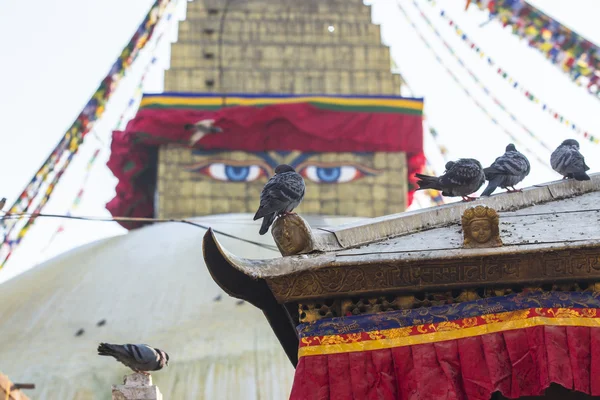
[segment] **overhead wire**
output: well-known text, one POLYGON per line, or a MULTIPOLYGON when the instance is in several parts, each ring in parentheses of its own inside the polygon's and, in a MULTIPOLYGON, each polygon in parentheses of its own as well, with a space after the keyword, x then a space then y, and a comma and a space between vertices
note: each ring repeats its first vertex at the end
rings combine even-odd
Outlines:
MULTIPOLYGON (((105 217, 79 216, 55 214, 43 213, 24 213, 16 214, 8 213, 0 217, 0 220, 7 220, 24 217, 35 219, 40 217, 45 218, 55 218, 85 221, 104 222, 143 222, 162 223, 171 222, 187 224, 207 230, 212 228, 209 226, 185 219, 163 218, 127 217, 105 217)), ((276 246, 258 242, 247 239, 216 229, 212 229, 212 231, 223 236, 274 251, 278 251, 276 246)))
MULTIPOLYGON (((111 217, 79 216, 43 213, 29 213, 15 214, 7 213, 4 215, 0 216, 0 220, 5 220, 24 217, 37 218, 55 218, 94 222, 137 222, 160 223, 166 223, 170 222, 187 224, 193 226, 206 230, 210 229, 217 234, 270 250, 274 251, 278 251, 277 247, 269 244, 254 241, 210 227, 209 225, 203 224, 187 219, 163 218, 129 217, 111 217)), ((504 217, 512 218, 516 217, 520 218, 528 216, 545 216, 550 215, 554 216, 566 214, 576 214, 592 212, 600 213, 600 208, 592 208, 590 209, 568 210, 560 211, 538 212, 529 213, 516 211, 505 211, 499 213, 504 217)), ((215 219, 210 222, 231 222, 226 219, 215 219)), ((405 250, 408 251, 418 251, 416 250, 405 250)))

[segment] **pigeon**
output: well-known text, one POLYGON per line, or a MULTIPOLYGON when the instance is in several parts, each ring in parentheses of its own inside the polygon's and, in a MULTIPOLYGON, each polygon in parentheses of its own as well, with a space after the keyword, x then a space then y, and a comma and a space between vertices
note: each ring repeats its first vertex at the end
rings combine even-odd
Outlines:
POLYGON ((497 187, 505 188, 509 192, 519 192, 523 190, 514 189, 514 186, 523 180, 530 172, 530 164, 528 160, 522 153, 518 152, 513 144, 509 144, 506 148, 505 153, 494 161, 490 167, 484 169, 485 177, 489 181, 488 185, 481 195, 488 196, 492 194, 497 187), (508 189, 509 187, 513 190, 508 189))
POLYGON ((443 196, 452 197, 461 196, 464 201, 470 201, 476 199, 468 196, 477 191, 485 182, 485 175, 480 162, 474 159, 467 158, 461 159, 455 162, 450 160, 446 165, 446 170, 444 174, 439 177, 424 175, 418 173, 414 175, 420 180, 416 182, 420 187, 416 190, 427 189, 433 189, 441 191, 443 196))
POLYGON ((563 176, 563 179, 573 178, 579 181, 590 180, 590 177, 584 172, 590 169, 585 163, 584 157, 579 151, 579 143, 573 139, 566 139, 552 154, 550 160, 551 165, 554 170, 563 176))
POLYGON ((275 175, 269 179, 262 191, 260 197, 260 205, 253 219, 254 220, 263 218, 262 224, 259 232, 260 236, 265 234, 277 216, 291 214, 293 210, 301 203, 305 193, 305 183, 301 175, 296 172, 293 167, 285 164, 275 167, 275 175))
POLYGON ((168 365, 169 359, 169 355, 165 352, 159 349, 151 347, 145 344, 130 344, 120 345, 104 343, 100 343, 98 347, 98 355, 107 356, 112 356, 118 361, 130 368, 135 372, 149 375, 148 371, 158 371, 168 365))
POLYGON ((218 133, 222 132, 222 129, 213 125, 215 120, 211 119, 208 119, 199 121, 194 124, 187 124, 183 127, 187 130, 193 130, 194 132, 190 138, 189 145, 192 146, 202 139, 205 135, 210 134, 218 133))

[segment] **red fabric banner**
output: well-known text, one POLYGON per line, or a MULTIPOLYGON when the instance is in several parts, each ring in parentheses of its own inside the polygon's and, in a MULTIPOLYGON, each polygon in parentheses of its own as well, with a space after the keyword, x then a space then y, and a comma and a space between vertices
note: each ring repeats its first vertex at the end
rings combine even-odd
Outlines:
MULTIPOLYGON (((115 198, 106 205, 113 216, 152 217, 156 174, 156 146, 168 143, 177 143, 188 147, 191 132, 183 126, 207 119, 215 119, 214 125, 222 129, 222 133, 206 136, 197 143, 194 148, 236 150, 255 152, 279 150, 311 152, 403 152, 407 153, 409 182, 414 186, 414 174, 422 170, 425 160, 423 152, 422 117, 420 111, 411 113, 401 112, 392 108, 382 108, 375 111, 357 111, 357 107, 335 110, 304 102, 273 104, 261 107, 239 106, 218 109, 178 108, 167 106, 142 108, 128 124, 125 131, 114 131, 110 158, 107 165, 118 179, 115 198)), ((122 223, 128 229, 138 227, 142 223, 122 223)), ((408 196, 410 205, 414 191, 412 186, 408 196)))
POLYGON ((528 328, 513 330, 432 343, 368 351, 308 356, 299 359, 290 400, 353 400, 357 399, 386 400, 489 400, 493 392, 500 391, 503 396, 515 399, 520 397, 541 395, 552 383, 594 396, 600 396, 600 328, 581 326, 537 326, 528 328))
POLYGON ((127 126, 126 133, 144 133, 153 137, 166 139, 170 141, 186 143, 190 136, 190 132, 184 129, 184 125, 206 119, 215 119, 214 125, 223 129, 223 134, 206 136, 199 147, 206 149, 223 149, 253 152, 276 150, 297 150, 307 152, 374 152, 378 151, 416 153, 422 152, 423 147, 422 124, 422 116, 390 112, 378 112, 334 111, 320 108, 308 103, 293 103, 291 104, 276 104, 260 108, 245 106, 231 107, 215 110, 148 108, 140 110, 136 116, 127 126))

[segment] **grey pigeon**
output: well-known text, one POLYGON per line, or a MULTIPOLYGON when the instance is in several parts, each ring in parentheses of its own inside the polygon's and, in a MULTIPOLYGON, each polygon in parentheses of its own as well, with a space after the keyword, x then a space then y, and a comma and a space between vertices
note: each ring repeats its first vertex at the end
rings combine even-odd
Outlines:
POLYGON ((482 196, 490 196, 498 186, 510 192, 522 191, 514 188, 514 186, 523 180, 530 172, 530 164, 528 160, 522 153, 518 152, 514 144, 510 144, 505 148, 505 153, 494 161, 490 167, 484 169, 485 176, 489 183, 485 190, 482 192, 482 196), (509 187, 513 190, 508 189, 509 187))
POLYGON ((111 356, 134 371, 148 375, 147 371, 157 371, 168 365, 169 357, 167 353, 159 349, 151 347, 145 344, 131 344, 119 345, 113 344, 101 343, 98 347, 98 355, 107 356, 111 356))
POLYGON ((252 220, 263 218, 262 224, 259 232, 260 236, 265 234, 277 216, 289 214, 301 203, 305 193, 305 183, 301 175, 296 172, 293 167, 285 164, 275 167, 275 175, 269 179, 262 191, 260 197, 260 206, 252 220))
POLYGON ((553 169, 564 177, 562 179, 573 178, 579 181, 590 180, 590 177, 584 172, 590 169, 585 163, 584 157, 579 151, 579 143, 573 139, 566 139, 551 155, 550 162, 553 169))
POLYGON ((439 177, 425 175, 416 173, 415 176, 420 180, 416 183, 420 186, 417 190, 426 189, 433 189, 441 191, 443 196, 452 197, 461 196, 464 201, 471 201, 476 199, 468 196, 477 191, 485 182, 485 175, 480 162, 474 159, 467 158, 465 159, 460 159, 456 162, 450 161, 446 164, 446 170, 444 174, 439 177))
POLYGON ((208 119, 199 121, 194 124, 187 124, 183 127, 187 130, 191 130, 194 132, 190 138, 189 145, 192 146, 208 134, 221 133, 222 129, 213 125, 215 121, 212 119, 208 119))

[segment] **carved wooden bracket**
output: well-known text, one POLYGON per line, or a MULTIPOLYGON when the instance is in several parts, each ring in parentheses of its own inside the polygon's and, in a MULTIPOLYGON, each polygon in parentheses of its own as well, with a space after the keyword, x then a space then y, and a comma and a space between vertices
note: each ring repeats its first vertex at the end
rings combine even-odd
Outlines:
POLYGON ((292 214, 277 218, 271 228, 271 232, 277 246, 283 256, 295 255, 310 252, 314 247, 314 241, 313 234, 309 225, 303 218, 296 214, 292 214))

